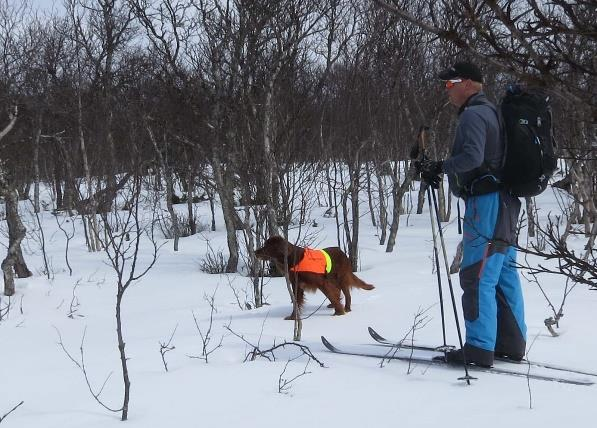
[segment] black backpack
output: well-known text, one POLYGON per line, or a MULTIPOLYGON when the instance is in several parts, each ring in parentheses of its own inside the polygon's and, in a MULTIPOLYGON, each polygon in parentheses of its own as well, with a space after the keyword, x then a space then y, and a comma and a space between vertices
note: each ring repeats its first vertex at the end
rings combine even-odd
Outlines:
POLYGON ((500 108, 506 150, 502 174, 502 181, 506 189, 516 197, 529 197, 538 195, 546 189, 549 180, 557 168, 552 129, 552 119, 549 98, 537 92, 522 89, 515 85, 510 85, 501 103, 500 108))

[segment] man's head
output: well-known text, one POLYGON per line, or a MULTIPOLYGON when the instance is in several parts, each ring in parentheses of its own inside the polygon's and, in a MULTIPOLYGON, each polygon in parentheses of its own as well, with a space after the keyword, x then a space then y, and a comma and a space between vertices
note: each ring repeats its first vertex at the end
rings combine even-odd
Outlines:
POLYGON ((461 107, 472 95, 481 91, 483 78, 481 71, 477 66, 469 62, 457 62, 449 68, 439 73, 438 77, 445 82, 445 87, 451 104, 457 107, 461 107))

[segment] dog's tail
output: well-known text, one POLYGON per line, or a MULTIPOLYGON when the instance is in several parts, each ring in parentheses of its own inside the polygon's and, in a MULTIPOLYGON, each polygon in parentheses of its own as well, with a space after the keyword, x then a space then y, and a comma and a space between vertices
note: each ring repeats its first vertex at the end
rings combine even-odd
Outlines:
POLYGON ((375 288, 374 286, 365 282, 356 276, 357 275, 352 274, 352 280, 353 278, 352 285, 355 287, 360 288, 366 290, 371 290, 375 288))

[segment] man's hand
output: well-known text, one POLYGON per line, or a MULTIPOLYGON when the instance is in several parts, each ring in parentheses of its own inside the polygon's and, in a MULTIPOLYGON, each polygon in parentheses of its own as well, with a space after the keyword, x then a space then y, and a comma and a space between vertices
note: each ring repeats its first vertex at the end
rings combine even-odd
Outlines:
POLYGON ((441 181, 439 176, 443 171, 443 161, 422 160, 415 162, 416 171, 421 174, 421 177, 425 183, 436 189, 438 188, 441 181))

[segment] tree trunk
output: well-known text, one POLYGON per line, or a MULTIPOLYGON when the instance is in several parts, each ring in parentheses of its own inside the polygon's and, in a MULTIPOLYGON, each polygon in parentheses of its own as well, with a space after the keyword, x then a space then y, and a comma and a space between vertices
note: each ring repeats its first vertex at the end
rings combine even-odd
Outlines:
POLYGON ((449 269, 449 273, 452 274, 459 272, 460 270, 461 265, 463 257, 463 241, 460 241, 457 247, 456 253, 454 257, 451 265, 449 269))
POLYGON ((279 192, 274 192, 274 189, 279 189, 278 177, 275 158, 271 148, 271 136, 274 135, 272 115, 273 117, 273 101, 274 81, 276 74, 270 79, 265 100, 263 126, 263 146, 265 163, 264 167, 265 181, 265 187, 267 218, 269 236, 279 235, 280 232, 276 214, 276 209, 279 204, 279 192))
POLYGON ((390 231, 386 248, 386 252, 392 252, 394 248, 399 225, 400 213, 402 210, 402 199, 409 187, 415 172, 414 163, 406 169, 405 178, 402 184, 400 184, 396 165, 395 172, 393 179, 394 181, 392 192, 393 196, 393 219, 390 227, 390 231))
POLYGON ((445 190, 443 184, 443 175, 441 175, 441 179, 440 184, 438 191, 438 204, 439 216, 442 222, 446 222, 450 220, 447 218, 446 201, 446 196, 445 190))
POLYGON ((535 208, 534 199, 530 197, 525 198, 528 223, 528 237, 532 238, 536 236, 535 225, 535 208))
MULTIPOLYGON (((251 205, 248 201, 244 206, 244 229, 247 253, 248 257, 248 274, 251 279, 254 295, 254 307, 258 308, 262 307, 263 303, 261 290, 259 282, 259 266, 260 262, 256 259, 255 252, 256 245, 255 238, 261 229, 261 227, 257 224, 255 230, 252 229, 251 218, 251 205)), ((245 180, 242 190, 243 198, 247 201, 251 200, 251 193, 248 180, 245 180)), ((260 217, 255 211, 255 218, 256 224, 260 222, 260 217)))
POLYGON ((380 168, 376 168, 376 174, 378 186, 379 207, 380 213, 379 212, 380 226, 381 231, 380 236, 380 245, 384 245, 386 239, 388 223, 387 214, 386 200, 385 185, 381 172, 380 168))
POLYGON ((214 201, 215 197, 212 190, 209 189, 209 185, 207 186, 206 187, 206 192, 208 196, 209 200, 211 216, 211 231, 216 231, 215 214, 215 203, 214 201))
POLYGON ((57 146, 63 161, 65 172, 63 198, 62 197, 63 204, 63 209, 71 216, 73 215, 73 211, 75 199, 77 197, 76 192, 76 185, 73 170, 73 164, 70 151, 66 149, 64 142, 61 137, 56 137, 57 146))
POLYGON ((188 219, 188 223, 191 235, 195 235, 197 231, 197 227, 196 224, 193 209, 194 187, 194 179, 193 168, 189 163, 187 173, 187 199, 188 219))
POLYGON ((54 183, 56 198, 56 210, 60 210, 64 209, 64 205, 62 187, 62 183, 59 165, 56 161, 55 168, 54 179, 54 183))
MULTIPOLYGON (((0 195, 3 196, 5 203, 6 216, 9 232, 9 244, 6 257, 0 265, 4 275, 5 290, 4 291, 5 295, 11 296, 15 293, 14 276, 13 269, 19 277, 23 278, 33 275, 29 270, 23 257, 20 245, 26 234, 26 229, 21 221, 18 212, 18 196, 16 191, 6 180, 4 176, 4 171, 0 168, 0 195)), ((18 113, 18 109, 15 105, 14 111, 9 113, 9 124, 0 131, 0 141, 10 132, 16 123, 18 113)))
POLYGON ((580 205, 576 199, 573 203, 573 207, 571 211, 570 218, 570 223, 573 224, 579 224, 580 222, 581 214, 580 205))
POLYGON ((7 255, 1 265, 4 274, 5 290, 5 295, 10 296, 15 293, 13 269, 19 278, 24 278, 33 275, 28 268, 23 256, 21 248, 21 243, 26 234, 26 229, 22 222, 18 213, 18 198, 16 190, 12 188, 3 180, 0 183, 0 190, 5 201, 6 211, 6 216, 9 232, 9 243, 7 255))
POLYGON ((172 172, 168 170, 164 171, 164 175, 166 183, 166 199, 167 209, 170 215, 172 226, 172 231, 174 239, 174 251, 178 251, 179 244, 180 230, 179 222, 178 217, 173 207, 174 183, 172 172))
POLYGON ((590 211, 585 207, 583 207, 582 222, 583 223, 585 232, 584 231, 585 237, 590 237, 591 235, 591 218, 590 211))
POLYGON ((26 182, 24 183, 20 183, 21 187, 17 188, 17 194, 18 200, 24 201, 29 200, 29 195, 31 187, 31 182, 26 182))
POLYGON ((83 128, 82 103, 80 91, 78 93, 78 121, 79 139, 85 176, 86 177, 87 191, 89 200, 88 211, 87 213, 81 213, 83 221, 87 223, 87 228, 88 232, 87 237, 87 247, 90 252, 96 252, 102 249, 99 236, 99 228, 96 215, 97 213, 98 205, 93 188, 91 174, 87 155, 85 139, 83 128))
POLYGON ((34 179, 34 193, 33 204, 35 213, 40 213, 40 179, 39 156, 39 151, 41 135, 41 120, 38 120, 38 127, 35 136, 33 150, 33 157, 34 179))
POLYGON ((366 162, 366 175, 367 191, 369 208, 372 224, 375 227, 377 227, 377 224, 375 215, 375 211, 373 202, 373 198, 371 186, 371 169, 368 162, 367 164, 366 162))
MULTIPOLYGON (((172 227, 172 232, 174 240, 174 251, 178 251, 178 247, 180 234, 180 229, 177 215, 173 207, 173 194, 174 194, 172 173, 166 161, 158 144, 152 129, 146 117, 145 120, 145 125, 161 168, 163 171, 166 184, 166 199, 167 209, 170 215, 172 227)), ((166 137, 164 135, 164 145, 167 145, 166 137)))
POLYGON ((156 192, 160 192, 162 189, 162 175, 161 168, 157 167, 156 169, 155 167, 155 174, 154 189, 156 192))
POLYGON ((349 168, 351 183, 350 187, 351 199, 352 235, 350 239, 350 258, 353 272, 356 272, 358 268, 358 260, 359 256, 358 249, 358 243, 360 224, 360 208, 359 201, 360 179, 360 173, 361 165, 358 161, 355 168, 349 168))
POLYGON ((326 178, 327 187, 328 199, 328 206, 331 208, 335 206, 334 203, 335 188, 332 184, 329 165, 328 164, 325 168, 326 178))
POLYGON ((237 224, 236 220, 238 216, 234 208, 233 195, 233 186, 228 181, 222 168, 221 162, 217 147, 214 147, 212 154, 212 166, 217 192, 220 197, 227 236, 227 241, 229 252, 229 258, 227 263, 226 272, 232 273, 237 271, 239 256, 239 247, 236 234, 237 224))
POLYGON ((15 262, 15 257, 14 252, 11 252, 10 246, 6 257, 1 264, 1 268, 3 272, 4 284, 4 294, 7 296, 11 296, 15 294, 14 273, 13 267, 15 262))
POLYGON ((595 244, 595 241, 597 237, 597 220, 592 223, 593 224, 592 228, 590 232, 589 238, 585 247, 586 252, 583 258, 584 260, 588 260, 589 255, 593 253, 595 244))
MULTIPOLYGON (((451 206, 452 198, 452 194, 449 188, 448 187, 447 197, 446 195, 447 201, 446 218, 447 220, 448 222, 451 217, 451 213, 452 205, 451 206)), ((458 204, 458 199, 457 202, 458 204)))
POLYGON ((400 215, 402 200, 402 196, 400 193, 400 189, 399 182, 395 181, 392 189, 393 201, 393 214, 392 221, 390 225, 388 240, 386 248, 386 252, 392 252, 396 241, 396 238, 399 225, 400 215))
POLYGON ((124 288, 123 290, 119 284, 119 289, 117 295, 116 314, 118 345, 123 377, 124 389, 124 393, 122 409, 121 420, 124 421, 128 419, 128 410, 130 394, 130 385, 131 385, 128 372, 127 359, 125 351, 125 343, 123 338, 121 314, 121 304, 124 293, 124 288))
POLYGON ((426 191, 427 187, 426 183, 422 180, 421 179, 417 200, 417 208, 416 213, 418 214, 422 214, 424 206, 426 191))

